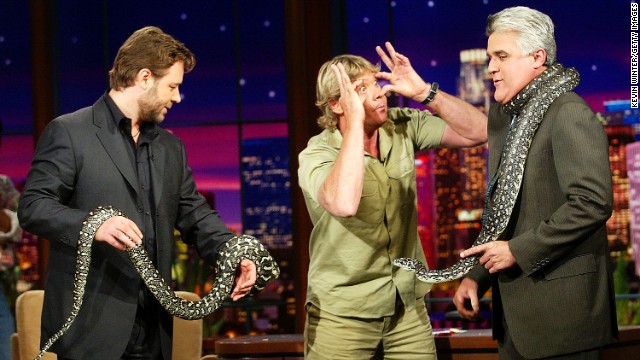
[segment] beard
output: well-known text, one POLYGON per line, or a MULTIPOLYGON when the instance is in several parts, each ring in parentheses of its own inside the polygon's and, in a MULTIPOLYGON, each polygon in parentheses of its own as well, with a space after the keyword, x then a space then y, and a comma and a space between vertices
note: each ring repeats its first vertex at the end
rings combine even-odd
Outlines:
POLYGON ((143 123, 147 123, 160 124, 164 120, 165 116, 162 112, 165 107, 164 103, 157 95, 157 88, 154 86, 148 93, 140 97, 138 101, 138 117, 139 121, 143 123))

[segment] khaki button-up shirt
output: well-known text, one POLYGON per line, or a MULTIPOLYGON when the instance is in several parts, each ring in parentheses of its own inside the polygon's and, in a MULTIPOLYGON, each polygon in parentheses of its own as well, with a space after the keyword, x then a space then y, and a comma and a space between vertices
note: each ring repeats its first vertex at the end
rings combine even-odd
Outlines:
POLYGON ((335 217, 319 205, 317 195, 338 156, 342 143, 342 137, 339 131, 325 130, 320 134, 311 138, 306 149, 299 154, 299 181, 314 228, 310 240, 310 263, 308 277, 307 302, 335 315, 374 318, 393 315, 395 308, 395 301, 397 292, 407 308, 413 309, 416 299, 423 297, 429 289, 428 285, 417 280, 414 273, 393 266, 391 261, 402 256, 416 258, 427 264, 417 231, 417 200, 416 195, 415 150, 439 147, 445 126, 444 121, 426 111, 392 108, 388 110, 389 119, 379 131, 380 160, 365 153, 364 182, 360 204, 356 216, 345 218, 335 217))

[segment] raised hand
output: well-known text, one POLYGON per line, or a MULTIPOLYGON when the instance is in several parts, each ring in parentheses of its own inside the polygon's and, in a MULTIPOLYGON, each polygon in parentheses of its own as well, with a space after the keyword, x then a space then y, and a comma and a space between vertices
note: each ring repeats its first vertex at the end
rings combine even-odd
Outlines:
POLYGON ((364 122, 365 116, 363 103, 365 99, 365 93, 366 89, 361 91, 357 91, 355 89, 364 88, 362 78, 352 83, 342 63, 332 64, 331 67, 338 81, 340 89, 340 97, 338 101, 339 109, 337 113, 341 110, 344 114, 346 121, 346 125, 348 126, 357 121, 361 124, 364 122))
POLYGON ((430 88, 427 84, 417 73, 410 64, 409 58, 397 52, 389 41, 384 44, 389 54, 387 55, 383 49, 379 46, 376 47, 377 53, 390 71, 391 72, 378 72, 375 76, 378 78, 385 79, 391 83, 382 87, 383 93, 394 92, 406 97, 414 99, 422 94, 426 95, 430 88))

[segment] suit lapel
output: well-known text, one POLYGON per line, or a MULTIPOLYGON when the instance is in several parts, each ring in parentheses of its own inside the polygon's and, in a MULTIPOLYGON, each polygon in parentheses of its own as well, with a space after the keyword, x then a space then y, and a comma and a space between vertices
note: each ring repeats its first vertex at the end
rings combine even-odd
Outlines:
POLYGON ((102 99, 94 105, 94 125, 98 127, 96 134, 105 150, 122 175, 139 197, 140 195, 138 187, 138 182, 136 172, 130 160, 126 147, 128 145, 117 129, 115 124, 109 115, 109 110, 102 99))
MULTIPOLYGON (((489 174, 489 181, 485 193, 485 207, 489 206, 496 185, 499 178, 500 165, 503 147, 506 139, 506 135, 510 124, 510 118, 500 111, 501 107, 496 103, 492 103, 490 108, 489 115, 488 131, 489 137, 489 148, 493 150, 489 154, 489 166, 488 170, 489 174)), ((483 224, 486 223, 486 216, 488 216, 488 212, 483 212, 483 224)))
POLYGON ((163 186, 164 169, 165 155, 165 148, 161 145, 161 141, 159 137, 150 143, 151 159, 151 176, 153 184, 153 191, 156 207, 160 202, 162 196, 163 186))
POLYGON ((490 153, 489 162, 489 179, 496 175, 500 164, 502 151, 511 120, 509 116, 502 111, 500 106, 496 104, 497 109, 491 109, 495 112, 489 114, 490 138, 489 147, 494 150, 490 153))

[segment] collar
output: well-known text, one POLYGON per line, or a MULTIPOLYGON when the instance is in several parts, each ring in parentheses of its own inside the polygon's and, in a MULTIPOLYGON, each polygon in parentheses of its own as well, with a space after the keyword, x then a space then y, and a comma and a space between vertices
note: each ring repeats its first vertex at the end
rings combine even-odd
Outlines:
MULTIPOLYGON (((378 129, 378 145, 379 147, 381 160, 384 161, 391 149, 392 143, 392 136, 396 126, 393 121, 388 120, 378 129)), ((342 145, 343 138, 341 132, 337 129, 325 129, 324 132, 326 132, 327 144, 333 148, 340 149, 342 145)))
MULTIPOLYGON (((125 116, 108 93, 105 93, 103 97, 111 114, 112 119, 117 127, 124 136, 131 135, 132 120, 125 116)), ((154 140, 159 134, 156 123, 148 123, 146 122, 141 124, 140 129, 141 133, 140 134, 139 143, 150 142, 154 140)))
POLYGON ((570 90, 576 87, 580 81, 580 76, 575 68, 565 68, 559 63, 554 63, 530 82, 517 94, 509 101, 502 106, 505 112, 511 115, 519 115, 530 101, 536 97, 543 97, 552 96, 551 87, 565 82, 571 87, 570 90))

